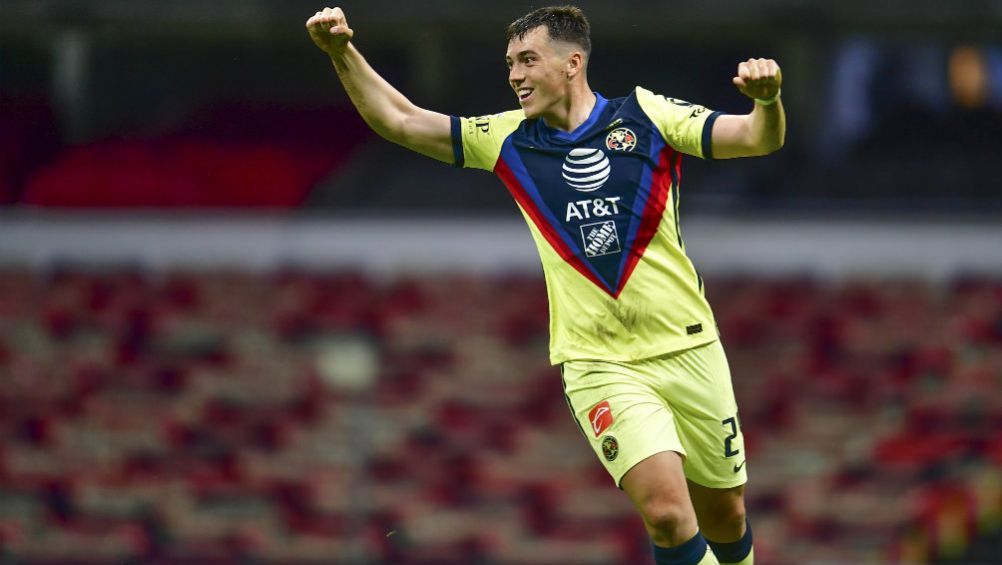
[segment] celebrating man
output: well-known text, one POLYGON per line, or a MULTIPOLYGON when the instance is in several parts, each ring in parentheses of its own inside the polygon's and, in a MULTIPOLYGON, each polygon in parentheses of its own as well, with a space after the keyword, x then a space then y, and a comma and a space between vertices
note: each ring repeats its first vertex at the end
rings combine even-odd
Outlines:
POLYGON ((372 69, 351 42, 354 33, 340 8, 324 8, 305 23, 313 42, 328 55, 348 95, 367 124, 385 139, 449 164, 493 171, 510 190, 530 228, 540 255, 547 284, 551 318, 550 359, 561 367, 567 401, 583 433, 616 483, 635 504, 652 539, 658 565, 753 564, 752 537, 745 515, 743 496, 747 475, 743 439, 728 366, 701 280, 685 253, 678 222, 678 197, 682 154, 715 159, 766 155, 783 146, 786 120, 780 96, 781 70, 772 59, 753 59, 740 63, 732 83, 755 104, 747 115, 726 115, 638 87, 624 97, 607 99, 589 88, 586 71, 591 49, 589 22, 578 7, 564 6, 537 9, 507 27, 508 79, 521 109, 471 118, 452 117, 415 106, 372 69))

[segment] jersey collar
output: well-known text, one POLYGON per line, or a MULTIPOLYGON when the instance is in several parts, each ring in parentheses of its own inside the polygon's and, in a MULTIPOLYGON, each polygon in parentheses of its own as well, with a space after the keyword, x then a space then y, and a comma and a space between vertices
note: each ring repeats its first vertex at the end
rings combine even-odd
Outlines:
POLYGON ((550 135, 554 139, 567 142, 574 142, 581 138, 594 124, 602 113, 609 101, 600 94, 594 91, 596 98, 596 102, 587 119, 572 131, 568 132, 547 126, 543 120, 538 120, 542 126, 550 135))

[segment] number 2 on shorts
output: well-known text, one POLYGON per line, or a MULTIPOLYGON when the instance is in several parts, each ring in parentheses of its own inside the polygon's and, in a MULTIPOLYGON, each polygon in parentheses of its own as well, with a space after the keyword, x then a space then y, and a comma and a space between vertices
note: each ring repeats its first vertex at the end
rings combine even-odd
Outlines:
POLYGON ((741 450, 732 450, 732 442, 734 438, 736 438, 738 431, 738 427, 736 417, 729 417, 729 418, 722 420, 722 424, 730 426, 731 432, 724 440, 725 453, 725 457, 729 458, 739 454, 741 450))

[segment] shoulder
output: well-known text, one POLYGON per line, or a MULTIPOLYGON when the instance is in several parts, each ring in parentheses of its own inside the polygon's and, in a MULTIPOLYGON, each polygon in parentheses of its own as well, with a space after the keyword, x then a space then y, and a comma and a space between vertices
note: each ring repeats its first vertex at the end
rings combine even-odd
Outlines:
POLYGON ((463 120, 469 133, 497 134, 500 133, 508 134, 516 130, 525 119, 524 113, 521 109, 467 118, 463 120))
POLYGON ((453 117, 452 134, 454 157, 454 163, 459 166, 492 170, 504 143, 515 132, 525 120, 524 112, 520 109, 491 114, 463 118, 453 117))
POLYGON ((518 123, 525 120, 525 115, 523 110, 519 109, 512 110, 503 112, 495 115, 501 120, 508 121, 512 121, 518 123))
POLYGON ((637 100, 645 110, 653 110, 659 107, 690 108, 697 105, 682 99, 656 93, 641 86, 636 86, 631 96, 635 96, 637 100))
POLYGON ((640 86, 636 86, 630 96, 635 98, 640 104, 654 104, 659 96, 650 90, 640 86))

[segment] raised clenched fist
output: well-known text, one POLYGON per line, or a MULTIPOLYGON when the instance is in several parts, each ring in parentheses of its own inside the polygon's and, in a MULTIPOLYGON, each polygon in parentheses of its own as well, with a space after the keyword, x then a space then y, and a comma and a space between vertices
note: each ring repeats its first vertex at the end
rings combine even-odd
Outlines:
POLYGON ((737 75, 731 80, 741 93, 753 99, 766 100, 774 99, 779 94, 782 81, 782 72, 777 63, 772 59, 764 59, 758 58, 739 63, 737 75))
POLYGON ((326 7, 309 18, 306 22, 306 27, 313 42, 323 51, 329 55, 333 56, 344 49, 353 36, 353 31, 348 25, 343 10, 338 7, 332 8, 326 7))

